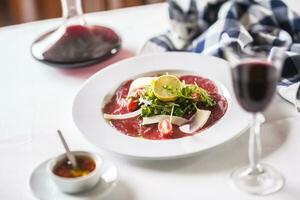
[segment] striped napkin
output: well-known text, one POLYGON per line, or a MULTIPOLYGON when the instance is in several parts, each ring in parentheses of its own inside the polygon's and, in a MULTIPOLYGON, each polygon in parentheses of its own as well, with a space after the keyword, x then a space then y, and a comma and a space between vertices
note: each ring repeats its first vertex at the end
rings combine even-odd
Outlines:
POLYGON ((263 49, 269 51, 276 47, 285 47, 287 50, 287 56, 282 75, 282 79, 278 84, 278 91, 282 97, 290 101, 294 101, 287 97, 296 94, 296 90, 295 83, 298 86, 300 79, 300 15, 286 5, 283 1, 279 0, 211 0, 204 4, 202 0, 168 0, 170 23, 170 30, 162 34, 149 39, 144 45, 140 53, 144 54, 157 52, 176 51, 187 51, 216 56, 223 58, 223 53, 222 44, 224 44, 222 34, 227 33, 231 41, 239 44, 242 49, 246 47, 263 49))

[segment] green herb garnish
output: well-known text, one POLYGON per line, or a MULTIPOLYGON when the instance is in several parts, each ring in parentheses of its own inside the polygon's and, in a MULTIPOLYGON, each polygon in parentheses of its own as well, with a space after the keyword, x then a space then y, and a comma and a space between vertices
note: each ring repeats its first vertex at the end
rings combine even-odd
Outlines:
POLYGON ((144 88, 144 94, 140 97, 139 101, 142 109, 142 117, 149 117, 155 115, 172 115, 181 117, 193 114, 196 110, 198 106, 202 106, 211 107, 215 105, 216 103, 212 97, 207 93, 207 91, 200 87, 196 85, 183 85, 180 91, 172 91, 172 87, 164 86, 164 88, 177 95, 177 99, 173 102, 164 102, 159 100, 155 95, 151 86, 144 88), (198 97, 195 101, 195 96, 198 97))

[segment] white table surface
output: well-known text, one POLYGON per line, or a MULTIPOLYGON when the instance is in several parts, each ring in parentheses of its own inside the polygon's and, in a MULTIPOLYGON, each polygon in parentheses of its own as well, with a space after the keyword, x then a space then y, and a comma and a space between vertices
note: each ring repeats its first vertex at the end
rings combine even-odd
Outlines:
MULTIPOLYGON (((119 169, 120 182, 115 189, 106 199, 115 200, 138 200, 169 199, 176 200, 211 199, 250 200, 254 199, 275 200, 300 200, 300 161, 299 157, 300 147, 300 117, 293 107, 277 96, 266 112, 267 123, 263 128, 263 161, 271 164, 284 174, 286 178, 286 186, 278 193, 262 197, 252 196, 236 190, 229 182, 229 174, 235 167, 247 164, 247 133, 232 141, 194 157, 168 161, 143 161, 129 160, 93 147, 85 140, 76 128, 71 119, 71 107, 73 98, 80 85, 88 78, 103 67, 127 57, 133 56, 144 41, 151 36, 161 32, 167 28, 167 16, 165 4, 154 5, 92 14, 87 16, 88 22, 99 23, 110 26, 118 31, 123 39, 123 50, 112 59, 101 64, 84 69, 64 70, 53 68, 34 60, 29 53, 30 45, 34 39, 46 30, 59 24, 59 20, 50 20, 2 28, 0 30, 0 140, 9 135, 16 135, 21 138, 24 136, 31 139, 24 144, 13 145, 8 141, 0 146, 0 200, 30 200, 35 198, 30 191, 28 180, 33 169, 41 162, 62 152, 63 150, 55 132, 59 128, 63 131, 72 149, 96 151, 115 162, 119 169)), ((293 8, 300 8, 300 1, 291 1, 293 8)))

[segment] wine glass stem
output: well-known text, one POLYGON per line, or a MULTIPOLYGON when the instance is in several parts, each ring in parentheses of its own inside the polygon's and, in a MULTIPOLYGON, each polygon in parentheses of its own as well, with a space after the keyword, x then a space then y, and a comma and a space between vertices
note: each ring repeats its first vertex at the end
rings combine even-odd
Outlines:
POLYGON ((261 144, 260 129, 260 125, 261 123, 259 117, 260 114, 258 113, 254 113, 253 115, 250 132, 249 139, 249 151, 248 149, 249 156, 250 168, 252 172, 259 172, 262 170, 259 168, 259 164, 261 155, 261 144))
POLYGON ((84 25, 85 23, 85 21, 83 17, 82 4, 81 0, 61 0, 63 15, 64 18, 68 21, 70 19, 72 19, 79 20, 80 24, 84 25))

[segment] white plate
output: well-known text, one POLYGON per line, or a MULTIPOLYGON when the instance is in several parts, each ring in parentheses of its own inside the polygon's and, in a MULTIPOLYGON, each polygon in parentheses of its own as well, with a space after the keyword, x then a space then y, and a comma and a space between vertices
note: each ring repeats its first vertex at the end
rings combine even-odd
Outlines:
POLYGON ((97 147, 106 149, 126 156, 143 159, 169 159, 188 156, 203 151, 221 144, 237 136, 247 128, 249 123, 249 115, 240 108, 234 96, 231 81, 229 68, 226 62, 218 58, 191 53, 174 53, 176 52, 135 57, 116 63, 97 73, 84 83, 77 94, 73 103, 73 120, 78 128, 88 140, 97 147), (111 97, 122 82, 146 75, 157 74, 158 72, 163 73, 168 72, 171 74, 189 74, 202 76, 211 79, 216 82, 220 92, 225 96, 228 102, 228 109, 224 116, 214 125, 201 133, 191 136, 178 139, 162 140, 148 140, 127 136, 119 132, 108 124, 103 118, 102 107, 111 97))
POLYGON ((115 165, 109 161, 103 159, 101 170, 101 177, 98 184, 90 190, 79 194, 66 194, 61 192, 50 178, 47 173, 46 167, 49 160, 42 163, 37 167, 35 169, 32 173, 29 182, 30 187, 32 192, 37 199, 42 200, 98 200, 103 197, 107 195, 116 184, 117 182, 117 169, 115 165))

